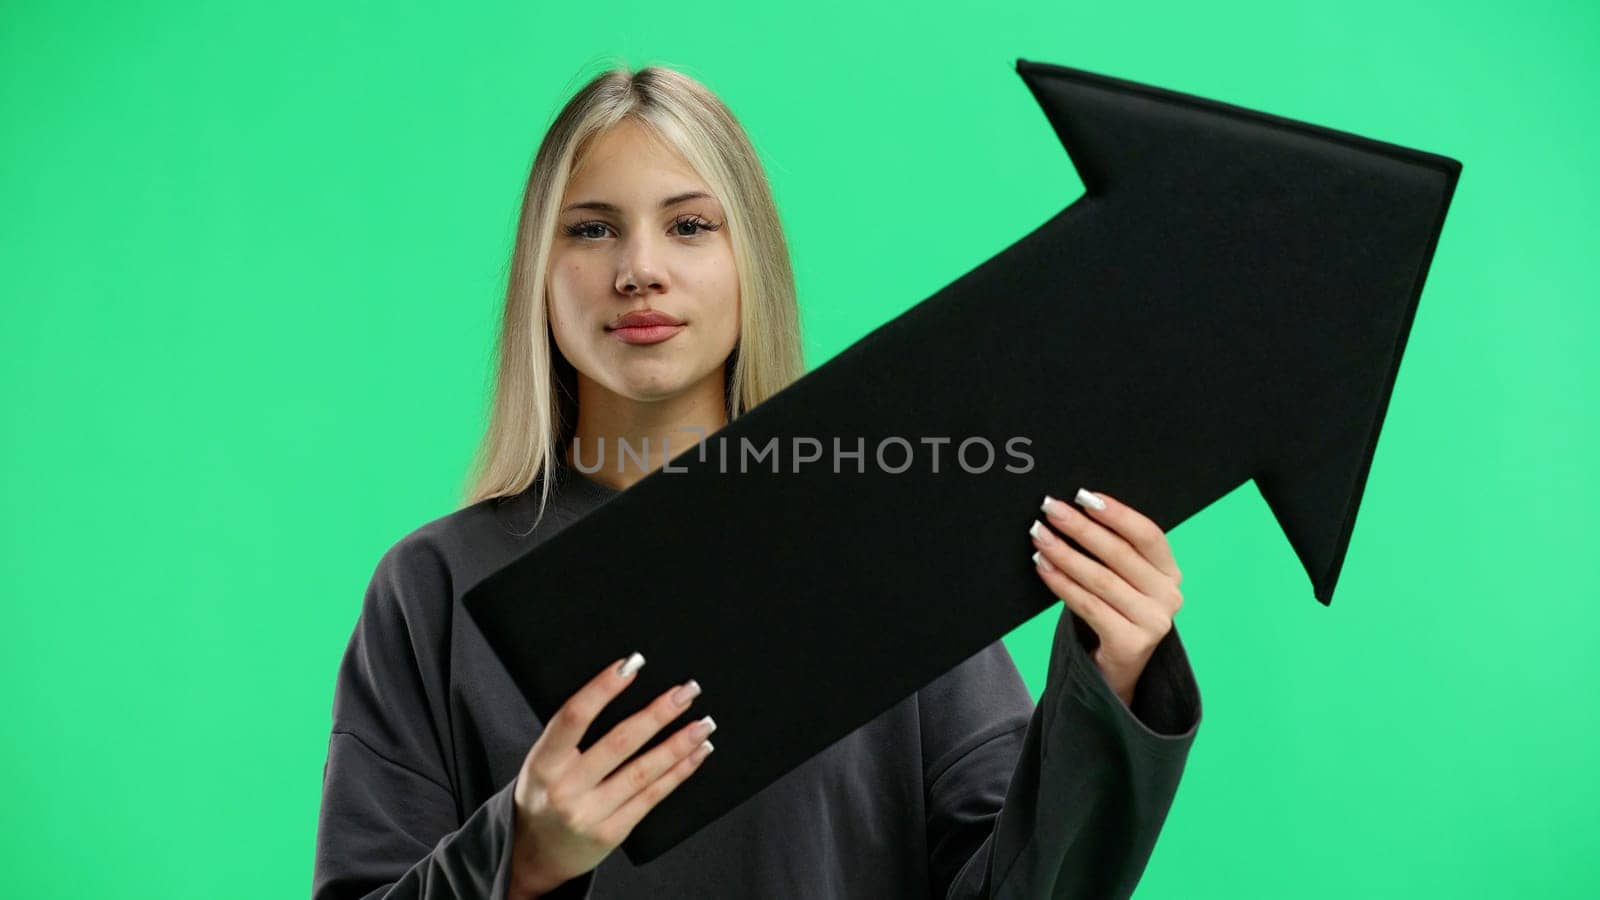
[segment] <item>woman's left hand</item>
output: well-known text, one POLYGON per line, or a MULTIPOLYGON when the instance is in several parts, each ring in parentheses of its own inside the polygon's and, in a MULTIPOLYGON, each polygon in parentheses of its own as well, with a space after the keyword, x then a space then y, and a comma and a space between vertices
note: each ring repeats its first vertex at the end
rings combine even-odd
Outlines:
POLYGON ((1047 495, 1041 507, 1050 524, 1094 555, 1090 556, 1074 548, 1037 520, 1031 527, 1037 572, 1052 592, 1098 633, 1100 644, 1091 657, 1115 693, 1130 706, 1138 679, 1156 647, 1169 631, 1183 600, 1179 587, 1182 578, 1163 531, 1148 518, 1108 495, 1079 490, 1075 501, 1084 506, 1082 511, 1047 495))

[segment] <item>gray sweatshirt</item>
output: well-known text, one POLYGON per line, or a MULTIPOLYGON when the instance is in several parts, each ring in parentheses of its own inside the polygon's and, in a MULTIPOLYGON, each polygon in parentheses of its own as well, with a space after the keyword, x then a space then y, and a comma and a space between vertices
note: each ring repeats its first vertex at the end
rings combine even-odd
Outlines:
MULTIPOLYGON (((1087 625, 1063 606, 1040 702, 1035 705, 1002 641, 995 642, 790 772, 698 833, 644 866, 634 866, 619 849, 547 898, 758 898, 762 900, 882 900, 892 898, 1119 898, 1133 894, 1172 802, 1202 713, 1197 685, 1175 627, 1161 643, 1141 676, 1131 709, 1114 694, 1088 655, 1097 639, 1087 625)), ((482 501, 426 523, 399 540, 379 560, 337 675, 315 850, 312 898, 505 898, 514 842, 514 779, 543 726, 460 603, 466 589, 618 493, 574 469, 560 469, 544 518, 532 532, 538 485, 515 497, 482 501)), ((714 752, 703 766, 740 764, 714 752)), ((634 647, 597 648, 619 659, 634 647)), ((574 639, 604 642, 604 635, 574 635, 574 639)))

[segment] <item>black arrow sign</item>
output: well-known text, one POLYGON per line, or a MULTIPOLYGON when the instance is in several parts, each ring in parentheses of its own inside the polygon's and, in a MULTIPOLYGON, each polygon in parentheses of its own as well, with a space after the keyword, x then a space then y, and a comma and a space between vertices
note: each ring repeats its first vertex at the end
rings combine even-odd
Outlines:
POLYGON ((1249 479, 1255 481, 1309 574, 1315 597, 1330 603, 1416 305, 1461 165, 1453 160, 1209 100, 1081 71, 1019 60, 1017 66, 1070 155, 1088 192, 1034 231, 851 347, 470 590, 464 602, 543 720, 625 646, 640 649, 651 663, 588 732, 590 741, 691 673, 707 690, 692 712, 718 719, 717 756, 643 820, 623 846, 636 865, 654 858, 809 758, 1056 602, 1034 572, 1026 530, 1046 492, 1069 498, 1080 484, 1107 490, 1169 529, 1249 479), (773 453, 752 464, 743 448, 773 453))

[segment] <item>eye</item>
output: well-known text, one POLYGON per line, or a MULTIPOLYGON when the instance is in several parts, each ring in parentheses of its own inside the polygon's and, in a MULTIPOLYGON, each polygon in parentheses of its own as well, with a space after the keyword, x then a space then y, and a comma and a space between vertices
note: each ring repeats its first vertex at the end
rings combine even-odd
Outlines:
POLYGON ((603 229, 608 227, 603 223, 596 221, 590 221, 564 227, 564 233, 570 237, 583 238, 596 238, 604 235, 594 235, 590 233, 589 229, 597 227, 603 229))
POLYGON ((675 220, 673 229, 680 229, 686 226, 693 226, 697 231, 686 234, 681 231, 677 232, 680 236, 691 237, 703 232, 712 232, 718 230, 721 226, 710 223, 695 215, 688 215, 675 220))
MULTIPOLYGON (((723 226, 711 223, 696 215, 690 214, 676 219, 670 227, 673 234, 682 237, 696 237, 705 232, 711 232, 719 230, 723 226), (694 229, 685 233, 684 228, 694 229)), ((567 236, 586 240, 596 240, 604 236, 611 227, 597 219, 566 226, 562 230, 567 236), (600 233, 594 233, 591 229, 601 229, 600 233)))

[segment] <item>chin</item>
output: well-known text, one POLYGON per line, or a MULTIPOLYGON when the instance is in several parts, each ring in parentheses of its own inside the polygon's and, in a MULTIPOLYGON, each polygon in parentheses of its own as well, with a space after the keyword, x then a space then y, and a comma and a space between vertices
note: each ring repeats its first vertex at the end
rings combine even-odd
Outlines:
POLYGON ((635 401, 646 402, 668 398, 684 391, 693 381, 682 372, 635 372, 625 374, 621 380, 619 394, 635 401))

